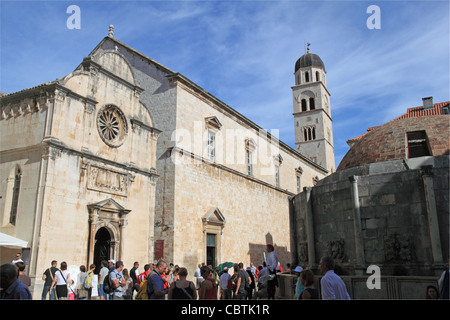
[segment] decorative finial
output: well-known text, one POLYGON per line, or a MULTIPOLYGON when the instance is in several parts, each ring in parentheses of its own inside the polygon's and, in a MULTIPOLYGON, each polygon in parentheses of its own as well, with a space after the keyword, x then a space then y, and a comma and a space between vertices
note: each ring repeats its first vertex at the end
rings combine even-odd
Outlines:
POLYGON ((307 45, 307 53, 310 53, 310 48, 309 48, 311 44, 308 42, 307 45))
POLYGON ((112 25, 110 25, 109 28, 108 36, 111 37, 113 37, 114 31, 114 26, 112 25))

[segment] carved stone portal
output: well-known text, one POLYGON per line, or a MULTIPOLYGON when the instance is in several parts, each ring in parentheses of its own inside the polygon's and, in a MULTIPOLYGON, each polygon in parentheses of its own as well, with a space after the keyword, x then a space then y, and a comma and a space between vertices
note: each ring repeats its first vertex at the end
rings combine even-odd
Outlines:
POLYGON ((87 205, 89 216, 90 238, 88 252, 88 264, 94 261, 95 235, 102 228, 107 229, 111 236, 111 251, 109 255, 112 258, 119 261, 123 253, 125 233, 125 228, 128 224, 127 217, 131 210, 126 209, 112 199, 107 199, 96 203, 94 203, 87 205))

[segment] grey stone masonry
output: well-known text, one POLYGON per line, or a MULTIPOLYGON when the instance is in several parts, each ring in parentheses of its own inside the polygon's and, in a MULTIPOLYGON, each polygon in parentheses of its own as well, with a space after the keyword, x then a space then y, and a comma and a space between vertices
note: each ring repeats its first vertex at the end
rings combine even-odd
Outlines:
POLYGON ((308 267, 315 267, 322 256, 331 255, 342 270, 343 274, 358 275, 365 271, 368 265, 377 264, 385 276, 435 276, 441 274, 449 257, 449 185, 449 156, 442 156, 429 159, 402 160, 372 164, 337 172, 323 179, 314 188, 309 188, 292 198, 293 214, 293 237, 297 245, 293 253, 293 263, 308 267))

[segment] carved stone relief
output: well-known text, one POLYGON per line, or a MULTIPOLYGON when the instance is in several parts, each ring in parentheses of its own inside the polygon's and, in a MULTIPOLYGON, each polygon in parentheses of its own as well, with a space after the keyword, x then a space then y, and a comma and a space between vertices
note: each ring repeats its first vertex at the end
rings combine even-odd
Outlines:
POLYGON ((123 196, 127 196, 128 182, 128 175, 123 173, 116 172, 108 169, 92 165, 88 165, 88 172, 87 189, 94 190, 123 196))
POLYGON ((308 262, 308 246, 307 242, 302 242, 298 244, 298 256, 299 262, 304 263, 308 262))
POLYGON ((411 246, 409 237, 406 235, 402 235, 395 233, 385 238, 385 253, 386 261, 393 262, 411 262, 411 246))
POLYGON ((347 258, 345 251, 345 240, 344 239, 340 239, 336 240, 328 241, 327 246, 328 255, 332 257, 336 262, 344 262, 348 259, 347 258))

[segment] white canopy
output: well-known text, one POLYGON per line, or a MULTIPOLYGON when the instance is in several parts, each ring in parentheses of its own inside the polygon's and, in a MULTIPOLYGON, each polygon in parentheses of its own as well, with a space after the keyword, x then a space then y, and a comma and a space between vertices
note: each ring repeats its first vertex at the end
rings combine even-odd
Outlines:
POLYGON ((3 233, 0 233, 0 245, 1 247, 16 248, 27 248, 28 246, 28 242, 11 236, 3 233))

